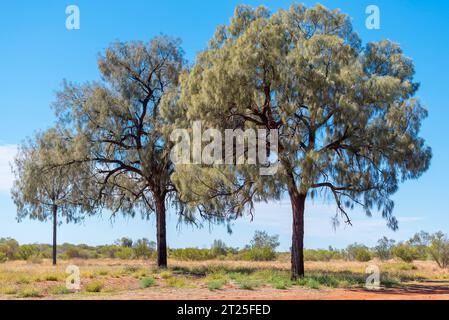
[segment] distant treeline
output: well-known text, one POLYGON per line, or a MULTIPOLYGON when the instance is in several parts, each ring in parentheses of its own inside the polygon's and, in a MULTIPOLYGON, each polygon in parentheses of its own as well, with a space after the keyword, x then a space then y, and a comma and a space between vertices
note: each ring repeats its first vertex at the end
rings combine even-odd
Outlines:
MULTIPOLYGON (((397 243, 393 240, 385 237, 379 240, 376 246, 372 248, 357 243, 350 245, 345 249, 335 249, 331 247, 327 249, 308 249, 304 251, 306 261, 321 261, 342 260, 366 262, 376 258, 382 260, 398 259, 409 263, 415 260, 434 260, 442 268, 449 267, 449 241, 447 236, 441 232, 431 234, 421 231, 407 241, 397 243)), ((276 251, 280 244, 278 235, 272 236, 263 231, 256 231, 250 243, 241 249, 229 247, 222 240, 215 240, 209 249, 190 248, 180 249, 168 249, 169 257, 174 259, 190 261, 223 260, 271 261, 288 259, 289 253, 280 253, 276 251)), ((66 243, 57 247, 58 257, 62 259, 120 259, 124 260, 139 259, 156 259, 156 243, 145 239, 134 240, 125 237, 118 240, 112 245, 90 246, 82 244, 76 245, 66 243)), ((16 240, 3 237, 0 241, 0 262, 16 260, 25 260, 35 263, 39 263, 44 259, 52 259, 52 246, 45 244, 34 244, 20 245, 16 240)))

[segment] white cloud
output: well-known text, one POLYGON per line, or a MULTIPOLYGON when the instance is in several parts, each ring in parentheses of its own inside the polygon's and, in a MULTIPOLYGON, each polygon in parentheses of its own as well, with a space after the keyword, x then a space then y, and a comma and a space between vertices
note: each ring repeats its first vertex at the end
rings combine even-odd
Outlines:
POLYGON ((13 184, 13 175, 11 171, 11 165, 17 152, 17 145, 0 145, 0 193, 9 193, 10 190, 13 184))

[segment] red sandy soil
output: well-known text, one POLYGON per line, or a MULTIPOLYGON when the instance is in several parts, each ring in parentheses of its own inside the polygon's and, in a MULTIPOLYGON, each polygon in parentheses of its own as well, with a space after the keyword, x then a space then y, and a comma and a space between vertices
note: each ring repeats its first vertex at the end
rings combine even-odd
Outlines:
POLYGON ((153 290, 140 290, 103 296, 92 296, 84 298, 99 300, 220 300, 224 301, 231 300, 449 300, 449 282, 429 282, 427 283, 411 283, 398 288, 385 288, 378 291, 371 291, 360 289, 324 289, 318 290, 297 288, 285 290, 274 290, 270 288, 266 288, 254 290, 246 290, 226 289, 212 292, 206 289, 164 289, 152 291, 153 290))

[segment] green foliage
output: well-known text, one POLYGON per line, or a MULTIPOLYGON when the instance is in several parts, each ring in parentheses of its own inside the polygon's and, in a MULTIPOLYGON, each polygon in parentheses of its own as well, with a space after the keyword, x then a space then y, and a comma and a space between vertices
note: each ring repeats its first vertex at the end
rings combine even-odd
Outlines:
POLYGON ((16 258, 17 252, 19 249, 19 243, 15 240, 10 238, 4 239, 6 238, 1 238, 0 241, 0 262, 8 260, 12 260, 16 258))
POLYGON ((38 298, 42 297, 42 296, 41 292, 35 289, 31 288, 25 288, 21 290, 18 295, 19 295, 20 298, 38 298))
POLYGON ((207 282, 207 286, 210 291, 213 291, 222 289, 225 284, 226 284, 226 280, 220 279, 214 279, 216 280, 211 280, 207 282))
POLYGON ((411 245, 406 243, 402 243, 395 246, 392 250, 392 254, 403 261, 409 263, 419 258, 419 253, 417 249, 411 245))
POLYGON ((87 284, 85 288, 86 292, 95 293, 101 292, 103 290, 104 286, 103 282, 95 281, 87 284))
POLYGON ((427 260, 429 256, 429 248, 431 244, 432 240, 432 236, 429 233, 422 231, 416 234, 407 242, 416 249, 418 256, 417 258, 421 260, 427 260))
POLYGON ((366 262, 371 260, 372 259, 372 255, 368 247, 356 243, 352 245, 347 246, 346 253, 347 255, 349 260, 353 260, 362 262, 366 262))
POLYGON ((250 244, 252 248, 263 248, 267 247, 272 249, 274 252, 278 246, 279 247, 280 243, 279 240, 279 236, 277 235, 270 236, 266 231, 255 231, 255 233, 252 240, 250 244))
POLYGON ((226 245, 222 240, 214 240, 214 241, 211 247, 211 254, 216 257, 221 256, 226 256, 229 250, 229 249, 226 245))
POLYGON ((126 247, 122 247, 121 249, 116 252, 115 251, 115 256, 120 259, 125 260, 131 260, 135 255, 135 251, 132 249, 134 248, 126 247))
POLYGON ((134 252, 134 256, 138 259, 148 259, 152 257, 154 255, 155 251, 156 244, 153 242, 151 242, 147 239, 143 238, 136 241, 133 247, 134 252))
POLYGON ((312 289, 319 289, 321 285, 320 284, 316 279, 312 278, 302 278, 298 280, 297 279, 297 284, 301 286, 303 286, 312 289))
POLYGON ((156 283, 155 279, 152 277, 148 277, 141 280, 141 288, 148 288, 154 286, 156 283))
POLYGON ((242 252, 243 259, 249 261, 272 261, 276 259, 276 252, 270 247, 254 247, 242 252))
POLYGON ((55 295, 65 295, 73 293, 73 291, 69 289, 64 286, 58 286, 50 288, 49 293, 55 295))
POLYGON ((38 246, 34 245, 21 245, 17 253, 17 257, 22 260, 29 260, 27 259, 34 257, 32 256, 37 256, 40 254, 40 250, 38 246))
MULTIPOLYGON (((101 202, 103 208, 134 217, 138 212, 145 218, 155 211, 165 217, 167 205, 178 206, 179 199, 171 180, 174 167, 170 157, 170 145, 164 133, 167 121, 160 116, 160 103, 166 92, 178 84, 179 74, 184 71, 183 51, 180 46, 180 41, 166 36, 158 36, 147 42, 114 42, 97 58, 101 81, 88 82, 83 85, 67 82, 58 93, 54 107, 58 121, 57 126, 66 130, 74 144, 74 152, 69 153, 70 163, 82 163, 89 166, 91 175, 97 177, 95 187, 86 190, 88 196, 101 202)), ((135 257, 139 259, 149 259, 153 253, 149 242, 142 240, 134 245, 135 257)), ((158 263, 165 264, 165 260, 158 263)))
POLYGON ((238 254, 236 256, 237 259, 241 259, 249 261, 270 261, 275 260, 277 256, 276 252, 276 248, 280 245, 278 235, 270 236, 267 232, 263 231, 256 231, 250 243, 250 246, 248 246, 238 254))
POLYGON ((391 259, 393 255, 392 254, 392 250, 395 244, 395 240, 389 239, 386 237, 384 237, 378 241, 378 245, 374 248, 375 254, 378 258, 384 261, 391 259))
POLYGON ((185 278, 181 277, 171 277, 167 279, 166 280, 166 284, 168 287, 177 288, 186 288, 191 287, 191 284, 185 278))
POLYGON ((217 257, 212 250, 208 249, 188 248, 184 249, 171 249, 170 251, 170 255, 174 258, 179 260, 192 261, 202 261, 209 260, 213 259, 217 257))
POLYGON ((121 246, 122 247, 128 248, 132 248, 133 244, 133 240, 131 238, 123 237, 122 238, 116 241, 117 245, 121 246))
POLYGON ((253 290, 261 286, 261 282, 260 280, 256 280, 245 277, 241 277, 243 278, 237 280, 237 283, 240 289, 247 290, 253 290))
POLYGON ((447 268, 449 265, 449 240, 446 235, 442 232, 438 232, 431 236, 431 241, 430 246, 428 249, 430 254, 433 259, 438 265, 441 268, 447 268))
POLYGON ((305 261, 326 261, 343 259, 343 254, 339 251, 338 251, 331 248, 329 250, 325 250, 321 249, 316 250, 308 249, 304 250, 304 257, 305 261))

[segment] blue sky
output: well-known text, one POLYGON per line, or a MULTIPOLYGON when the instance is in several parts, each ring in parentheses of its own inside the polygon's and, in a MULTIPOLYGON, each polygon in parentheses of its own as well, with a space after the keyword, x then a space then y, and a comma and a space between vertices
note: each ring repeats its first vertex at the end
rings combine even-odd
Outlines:
MULTIPOLYGON (((26 1, 2 2, 0 13, 0 112, 0 237, 14 237, 22 243, 51 242, 51 224, 25 221, 19 225, 15 220, 15 207, 9 195, 11 180, 9 165, 15 153, 15 146, 34 132, 51 126, 54 120, 50 105, 63 79, 80 82, 98 79, 96 60, 99 53, 115 40, 146 40, 161 33, 181 37, 188 61, 193 62, 197 52, 203 49, 219 24, 227 23, 237 4, 265 5, 273 11, 279 8, 287 8, 292 1, 214 1, 196 0, 174 1, 133 0, 123 1, 85 0, 61 1, 26 1), (79 5, 81 13, 81 29, 69 31, 65 27, 65 8, 71 4, 79 5)), ((433 148, 434 156, 430 170, 420 180, 404 183, 394 198, 396 204, 395 213, 400 222, 400 231, 393 233, 387 229, 384 221, 377 215, 368 219, 359 211, 353 211, 354 227, 341 227, 334 232, 330 220, 335 213, 335 207, 330 203, 317 202, 307 204, 306 219, 306 246, 310 248, 333 246, 342 247, 355 241, 373 245, 383 234, 398 240, 405 239, 421 229, 432 231, 442 230, 449 233, 449 190, 447 186, 449 155, 447 137, 449 80, 449 31, 447 25, 449 18, 449 2, 407 0, 387 1, 323 1, 322 4, 330 8, 339 8, 353 18, 354 27, 365 42, 386 38, 400 43, 406 54, 414 60, 417 72, 416 78, 422 85, 418 94, 429 109, 429 117, 425 122, 421 133, 433 148), (365 28, 366 6, 376 4, 381 10, 381 30, 369 30, 365 28)), ((168 242, 171 247, 195 246, 202 247, 208 246, 215 239, 221 238, 231 245, 240 247, 248 243, 255 230, 263 229, 280 236, 283 250, 289 249, 291 235, 290 203, 286 200, 279 203, 257 205, 254 222, 247 218, 235 222, 233 235, 228 235, 222 226, 198 230, 187 227, 176 228, 177 216, 169 215, 168 242)), ((99 244, 112 242, 122 236, 155 238, 155 221, 118 218, 113 224, 106 213, 101 217, 90 218, 78 226, 61 226, 59 242, 99 244)), ((317 1, 303 1, 312 6, 317 1)))

